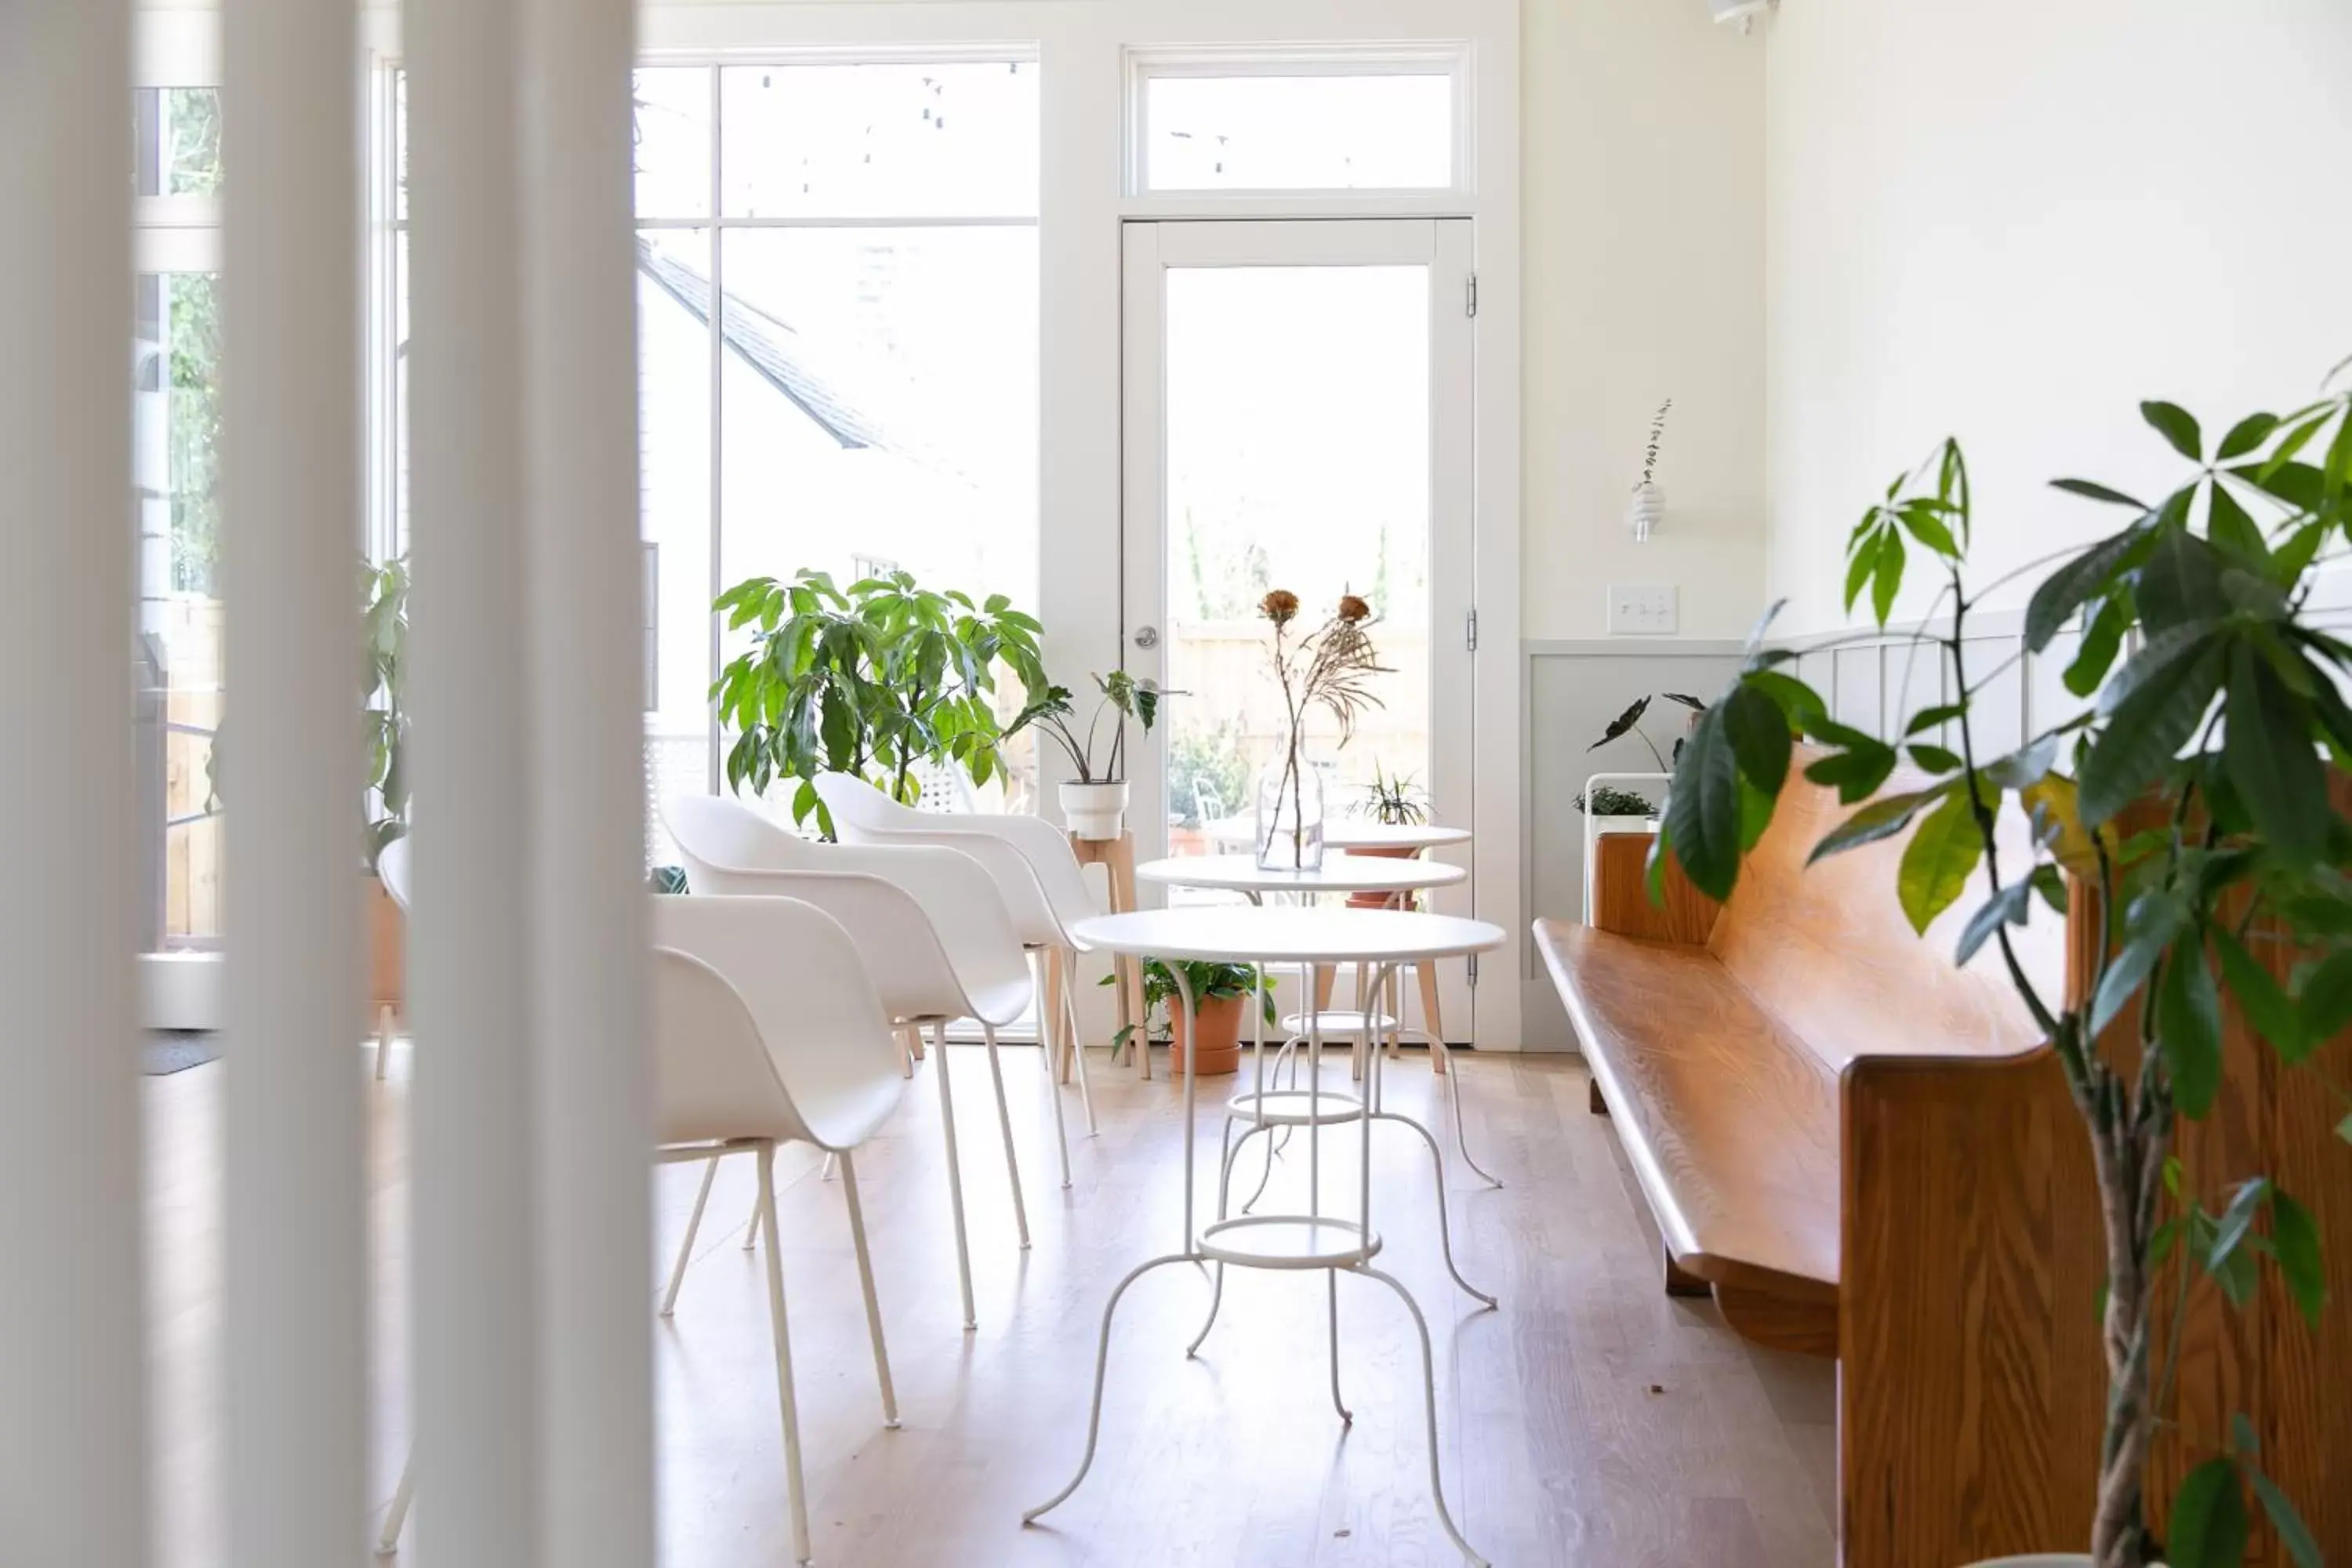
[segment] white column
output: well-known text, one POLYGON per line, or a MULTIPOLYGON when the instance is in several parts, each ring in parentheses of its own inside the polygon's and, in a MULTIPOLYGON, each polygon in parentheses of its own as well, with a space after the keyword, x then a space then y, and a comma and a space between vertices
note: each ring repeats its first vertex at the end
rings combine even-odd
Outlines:
POLYGON ((644 1568, 655 1560, 651 1335, 650 1079, 645 1035, 646 921, 644 852, 642 604, 638 502, 632 121, 633 14, 629 0, 525 0, 526 375, 532 670, 536 852, 541 1226, 543 1536, 548 1561, 572 1568, 644 1568))
POLYGON ((362 787, 356 563, 361 538, 358 76, 355 12, 320 0, 229 0, 225 11, 223 489, 226 661, 236 692, 226 750, 227 996, 226 1399, 228 1559, 243 1568, 304 1568, 351 1557, 364 1521, 367 1421, 363 1076, 357 861, 362 787))
MULTIPOLYGON (((414 1169, 418 1551, 442 1568, 537 1568, 539 1551, 537 1247, 535 1244, 529 851, 532 826, 525 807, 529 679, 522 564, 517 0, 411 0, 405 9, 411 232, 412 672, 415 898, 408 954, 415 1038, 414 1169)), ((566 689, 537 693, 534 703, 577 701, 566 689)))
POLYGON ((129 416, 131 114, 127 0, 13 0, 0 13, 0 197, 8 237, 0 244, 0 530, 9 552, 0 580, 0 1546, 9 1563, 144 1563, 149 1547, 141 1204, 132 984, 131 529, 129 416))

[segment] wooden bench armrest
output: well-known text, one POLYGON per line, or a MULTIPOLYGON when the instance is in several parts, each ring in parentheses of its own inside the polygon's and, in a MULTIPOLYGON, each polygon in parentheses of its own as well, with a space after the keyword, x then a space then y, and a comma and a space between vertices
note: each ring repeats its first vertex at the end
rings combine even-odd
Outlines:
POLYGON ((1953 1562, 2037 1551, 2083 1537, 2095 1487, 2104 1366, 2096 1304, 2105 1256, 2088 1146, 2055 1057, 2045 1049, 2013 1058, 1863 1057, 1844 1069, 1841 1095, 1840 1534, 1848 1568, 1953 1562))
POLYGON ((1706 942, 1721 906, 1690 883, 1677 864, 1670 863, 1664 873, 1662 903, 1652 903, 1646 885, 1646 864, 1654 835, 1637 833, 1601 834, 1594 842, 1593 927, 1617 934, 1696 945, 1706 942))

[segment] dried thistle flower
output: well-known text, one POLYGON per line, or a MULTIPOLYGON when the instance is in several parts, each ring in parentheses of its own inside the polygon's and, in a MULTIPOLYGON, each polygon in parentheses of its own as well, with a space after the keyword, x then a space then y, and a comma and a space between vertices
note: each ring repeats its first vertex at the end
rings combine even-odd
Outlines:
POLYGON ((1261 600, 1259 608, 1264 615, 1276 626, 1285 626, 1297 616, 1300 607, 1299 598, 1295 593, 1282 589, 1275 589, 1268 592, 1261 600))
POLYGON ((1351 625, 1370 619, 1372 608, 1365 599, 1351 594, 1343 594, 1339 601, 1337 616, 1341 622, 1351 625))

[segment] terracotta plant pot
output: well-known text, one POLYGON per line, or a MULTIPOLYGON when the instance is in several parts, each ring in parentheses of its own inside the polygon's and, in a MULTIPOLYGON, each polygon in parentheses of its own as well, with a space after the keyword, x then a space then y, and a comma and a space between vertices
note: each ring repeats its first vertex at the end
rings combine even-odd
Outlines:
MULTIPOLYGON (((1197 1005, 1197 1025, 1202 1044, 1195 1076, 1230 1075, 1237 1071, 1241 1054, 1240 1037, 1246 996, 1205 997, 1197 1005)), ((1171 1003, 1170 1010, 1171 1037, 1169 1068, 1171 1079, 1181 1072, 1188 1047, 1181 1005, 1171 1003)))
MULTIPOLYGON (((1347 902, 1349 908, 1365 909, 1383 909, 1391 907, 1396 895, 1360 891, 1349 894, 1347 902)), ((1420 852, 1416 849, 1403 847, 1370 847, 1348 850, 1348 854, 1376 858, 1411 859, 1420 852)))
POLYGON ((404 917, 378 878, 371 874, 364 878, 367 930, 369 942, 370 1025, 373 1028, 377 1012, 387 1005, 404 1017, 404 917))

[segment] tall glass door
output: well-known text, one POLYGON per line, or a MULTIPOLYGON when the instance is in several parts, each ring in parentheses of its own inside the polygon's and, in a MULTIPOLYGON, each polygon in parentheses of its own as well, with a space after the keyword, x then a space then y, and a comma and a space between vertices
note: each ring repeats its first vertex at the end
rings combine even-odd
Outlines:
MULTIPOLYGON (((1429 821, 1471 828, 1472 350, 1467 293, 1471 250, 1467 221, 1135 223, 1126 227, 1126 667, 1178 693, 1133 773, 1139 854, 1241 853, 1250 848, 1256 775, 1278 753, 1286 727, 1285 698, 1273 674, 1265 595, 1287 591, 1300 602, 1293 634, 1328 620, 1346 595, 1366 601, 1381 671, 1365 684, 1370 699, 1346 730, 1328 709, 1307 713, 1305 757, 1320 779, 1334 826, 1370 817, 1376 782, 1402 791, 1429 821)), ((1449 964, 1439 1003, 1449 1038, 1469 1039, 1467 971, 1449 964)), ((1436 900, 1450 912, 1470 911, 1467 883, 1436 900)))

